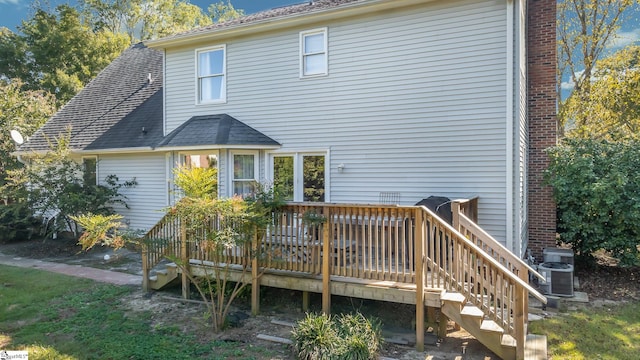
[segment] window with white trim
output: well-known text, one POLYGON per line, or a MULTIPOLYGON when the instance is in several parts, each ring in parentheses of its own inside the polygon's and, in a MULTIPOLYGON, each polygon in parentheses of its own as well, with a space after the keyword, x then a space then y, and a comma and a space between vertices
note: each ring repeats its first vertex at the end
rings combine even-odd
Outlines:
POLYGON ((212 151, 210 152, 202 152, 180 153, 180 163, 181 165, 193 168, 218 168, 218 155, 217 151, 212 151))
POLYGON ((250 196, 256 193, 256 191, 258 170, 257 153, 232 153, 233 160, 232 163, 233 164, 232 177, 232 195, 237 195, 243 197, 250 196))
POLYGON ((82 157, 83 171, 83 178, 86 185, 98 185, 97 170, 97 157, 82 157))
POLYGON ((306 77, 324 75, 328 74, 328 58, 327 35, 327 28, 323 28, 321 29, 316 29, 303 32, 300 33, 300 77, 306 77))
POLYGON ((310 153, 298 153, 286 154, 274 153, 270 155, 269 165, 270 175, 273 182, 274 189, 288 201, 322 202, 327 201, 327 196, 326 192, 327 186, 326 157, 326 153, 318 152, 310 153))
POLYGON ((196 50, 197 66, 197 103, 225 102, 226 98, 226 46, 223 45, 218 47, 196 50))

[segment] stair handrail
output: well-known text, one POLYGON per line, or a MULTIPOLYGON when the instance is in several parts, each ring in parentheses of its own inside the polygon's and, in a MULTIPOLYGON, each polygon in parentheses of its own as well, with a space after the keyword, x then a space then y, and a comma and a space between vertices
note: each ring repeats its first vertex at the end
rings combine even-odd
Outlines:
MULTIPOLYGON (((512 253, 509 249, 499 242, 472 220, 463 213, 462 212, 458 214, 459 219, 459 223, 458 225, 463 227, 472 234, 476 236, 477 240, 481 240, 484 244, 484 246, 476 243, 481 249, 485 246, 489 247, 499 258, 493 257, 500 262, 500 256, 510 263, 516 265, 519 271, 526 271, 532 274, 541 280, 546 281, 546 278, 534 269, 527 263, 519 257, 512 253), (500 250, 496 252, 496 248, 500 250)), ((458 230, 462 233, 464 231, 458 230)), ((473 242, 475 240, 469 239, 473 242)))
MULTIPOLYGON (((485 260, 498 268, 505 268, 505 266, 492 257, 487 254, 485 250, 482 249, 449 224, 443 220, 425 206, 418 206, 430 216, 438 222, 440 226, 443 226, 459 239, 466 243, 469 247, 473 249, 485 260)), ((538 292, 538 291, 511 271, 505 271, 506 276, 511 280, 526 290, 536 298, 545 304, 547 303, 546 297, 538 292)), ((424 240, 428 242, 428 239, 424 240)))
MULTIPOLYGON (((422 219, 423 243, 419 248, 429 248, 428 257, 422 249, 422 254, 417 254, 424 264, 424 269, 432 267, 431 271, 435 271, 439 284, 442 279, 445 290, 459 292, 469 301, 479 308, 487 317, 497 322, 506 334, 513 336, 516 342, 516 356, 524 359, 524 349, 526 340, 528 303, 529 293, 546 305, 547 299, 524 280, 452 226, 424 206, 419 206, 427 215, 426 219, 422 219), (433 240, 433 246, 428 242, 433 240)), ((421 282, 425 281, 425 277, 421 275, 421 282)))
POLYGON ((149 289, 148 280, 150 270, 160 263, 160 262, 171 248, 171 242, 175 247, 178 242, 180 234, 180 219, 172 214, 167 213, 145 234, 141 243, 142 251, 143 288, 147 290, 149 289), (150 242, 159 238, 157 234, 162 233, 166 227, 172 225, 173 225, 173 229, 169 229, 169 234, 165 237, 168 241, 162 244, 155 242, 152 248, 150 242), (171 220, 173 223, 169 223, 171 220))

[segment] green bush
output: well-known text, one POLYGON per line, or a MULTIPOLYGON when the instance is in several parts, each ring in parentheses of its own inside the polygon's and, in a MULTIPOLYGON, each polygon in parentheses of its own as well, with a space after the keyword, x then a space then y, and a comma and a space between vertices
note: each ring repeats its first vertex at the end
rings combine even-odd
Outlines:
POLYGON ((302 360, 325 360, 349 359, 360 360, 375 359, 379 353, 382 339, 378 323, 369 321, 361 313, 333 317, 323 314, 319 315, 309 314, 304 319, 299 321, 292 332, 296 357, 302 360))
POLYGON ((26 203, 12 203, 7 205, 0 205, 0 242, 4 242, 25 240, 29 240, 34 234, 38 234, 42 224, 41 220, 33 216, 32 212, 26 203))
POLYGON ((613 142, 602 140, 591 140, 569 139, 563 144, 548 150, 551 162, 546 174, 548 183, 552 186, 558 212, 558 230, 561 242, 571 245, 577 256, 585 260, 592 258, 593 252, 603 249, 619 260, 624 265, 630 265, 638 262, 638 246, 640 242, 640 143, 635 141, 613 142))

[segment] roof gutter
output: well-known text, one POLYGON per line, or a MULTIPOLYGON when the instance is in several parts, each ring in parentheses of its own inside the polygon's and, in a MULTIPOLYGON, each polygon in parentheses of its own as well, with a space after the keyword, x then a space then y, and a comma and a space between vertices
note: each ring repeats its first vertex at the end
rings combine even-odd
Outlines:
POLYGON ((143 42, 147 47, 158 49, 184 45, 224 38, 250 35, 267 31, 278 30, 321 21, 333 21, 344 18, 364 15, 377 12, 382 13, 400 8, 424 4, 435 0, 371 0, 363 2, 356 2, 332 8, 326 8, 293 14, 268 18, 247 23, 241 23, 194 32, 190 32, 143 42))
POLYGON ((225 149, 241 149, 250 150, 248 149, 257 150, 270 150, 277 149, 281 147, 280 145, 198 145, 196 146, 169 146, 156 148, 155 151, 198 151, 202 150, 225 149))

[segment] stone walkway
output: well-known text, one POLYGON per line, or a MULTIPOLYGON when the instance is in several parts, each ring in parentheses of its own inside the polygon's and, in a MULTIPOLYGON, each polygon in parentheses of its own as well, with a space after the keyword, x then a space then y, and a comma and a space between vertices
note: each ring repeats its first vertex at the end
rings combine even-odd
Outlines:
POLYGON ((25 268, 31 268, 48 271, 83 278, 91 279, 96 281, 118 285, 126 285, 141 286, 142 282, 142 277, 138 275, 134 275, 120 272, 105 270, 78 265, 74 265, 51 262, 13 256, 0 253, 0 264, 25 268))

